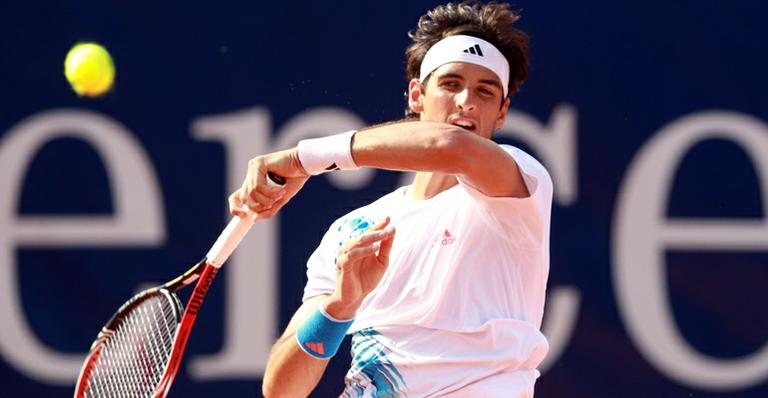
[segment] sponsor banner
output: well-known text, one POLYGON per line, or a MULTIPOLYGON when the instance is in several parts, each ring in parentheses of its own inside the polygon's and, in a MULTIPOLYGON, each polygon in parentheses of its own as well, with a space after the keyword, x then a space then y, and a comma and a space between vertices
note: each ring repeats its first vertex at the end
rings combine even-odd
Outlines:
MULTIPOLYGON (((226 198, 241 182, 250 157, 294 145, 301 140, 401 118, 405 107, 404 50, 419 16, 438 3, 413 1, 398 3, 284 3, 168 4, 11 2, 2 6, 0 76, 0 373, 5 396, 71 397, 78 370, 91 342, 116 308, 136 291, 166 281, 200 260, 228 220, 226 198), (114 88, 100 99, 78 98, 63 76, 64 56, 76 42, 91 40, 101 42, 112 54, 116 70, 114 88)), ((655 1, 634 4, 617 2, 516 2, 524 15, 520 25, 532 35, 532 70, 495 140, 525 148, 549 169, 555 184, 550 282, 543 329, 552 346, 537 384, 537 397, 765 397, 768 393, 768 319, 762 305, 768 298, 768 98, 768 56, 764 18, 768 6, 756 1, 677 4, 655 1)), ((408 182, 408 174, 364 169, 329 173, 312 179, 278 217, 257 223, 209 288, 171 396, 258 396, 269 349, 299 305, 305 280, 305 261, 334 219, 408 182)), ((313 396, 338 396, 351 359, 346 341, 313 396)), ((438 230, 443 246, 461 238, 438 230)))

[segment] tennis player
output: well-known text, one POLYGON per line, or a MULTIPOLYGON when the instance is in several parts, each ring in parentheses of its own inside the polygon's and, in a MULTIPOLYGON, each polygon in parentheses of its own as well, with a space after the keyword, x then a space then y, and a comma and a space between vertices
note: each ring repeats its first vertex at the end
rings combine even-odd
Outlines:
POLYGON ((519 16, 503 3, 471 3, 440 5, 421 17, 406 53, 409 82, 407 98, 411 119, 301 142, 297 147, 251 159, 243 186, 230 196, 231 213, 240 215, 243 202, 261 217, 270 217, 299 191, 310 176, 339 169, 366 167, 417 172, 412 183, 334 221, 308 262, 308 280, 300 307, 273 348, 262 384, 265 397, 296 397, 311 394, 346 333, 352 335, 352 360, 342 397, 532 397, 540 363, 548 352, 548 343, 540 331, 549 267, 550 214, 553 189, 549 175, 540 163, 517 147, 493 143, 490 135, 502 126, 511 99, 528 74, 528 36, 513 26, 519 16), (283 188, 265 183, 267 171, 288 177, 283 188))

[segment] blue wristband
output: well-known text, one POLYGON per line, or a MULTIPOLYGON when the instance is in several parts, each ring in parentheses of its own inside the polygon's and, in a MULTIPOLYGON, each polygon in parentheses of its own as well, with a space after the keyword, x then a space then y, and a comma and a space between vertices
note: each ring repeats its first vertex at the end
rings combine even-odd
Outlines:
POLYGON ((344 338, 346 332, 353 322, 353 320, 341 321, 333 318, 324 311, 321 304, 317 311, 299 328, 296 334, 296 339, 300 348, 308 354, 316 358, 325 359, 330 358, 335 355, 344 338))

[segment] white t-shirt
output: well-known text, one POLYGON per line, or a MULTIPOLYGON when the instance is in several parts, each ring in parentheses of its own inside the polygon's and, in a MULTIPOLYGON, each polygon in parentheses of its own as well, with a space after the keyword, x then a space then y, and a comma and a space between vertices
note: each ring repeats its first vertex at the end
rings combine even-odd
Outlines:
POLYGON ((536 368, 548 351, 548 343, 539 330, 542 320, 549 266, 550 211, 553 191, 551 179, 542 165, 528 154, 512 146, 501 145, 516 161, 531 195, 526 198, 491 198, 462 182, 429 199, 417 201, 406 196, 407 187, 400 188, 369 205, 355 210, 333 223, 308 262, 308 280, 303 299, 334 292, 336 284, 335 258, 339 247, 350 237, 358 235, 387 215, 397 230, 387 270, 378 286, 363 302, 349 331, 352 335, 352 364, 343 396, 354 397, 406 396, 411 398, 441 396, 532 397, 534 383, 539 374, 536 368))

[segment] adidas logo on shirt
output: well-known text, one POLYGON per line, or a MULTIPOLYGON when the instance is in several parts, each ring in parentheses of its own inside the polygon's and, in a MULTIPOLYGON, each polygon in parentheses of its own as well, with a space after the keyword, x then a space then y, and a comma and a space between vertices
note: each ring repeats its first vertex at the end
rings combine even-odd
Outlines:
POLYGON ((480 56, 481 56, 482 58, 483 54, 479 45, 480 44, 476 44, 462 51, 465 53, 469 53, 480 56))
POLYGON ((442 242, 441 240, 441 245, 445 246, 450 244, 454 243, 455 239, 450 233, 447 229, 444 232, 442 242))

